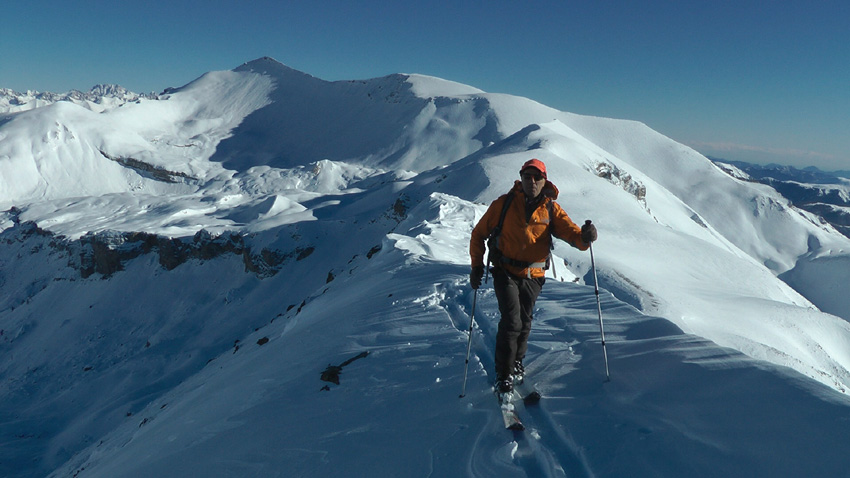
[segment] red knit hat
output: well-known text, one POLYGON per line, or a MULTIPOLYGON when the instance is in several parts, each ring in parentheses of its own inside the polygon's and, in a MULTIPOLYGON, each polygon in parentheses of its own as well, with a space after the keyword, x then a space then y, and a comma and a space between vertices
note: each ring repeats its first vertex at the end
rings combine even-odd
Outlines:
POLYGON ((523 164, 521 168, 520 173, 522 173, 525 169, 529 168, 533 168, 537 169, 541 173, 544 178, 547 178, 546 167, 544 163, 538 159, 532 159, 523 164))

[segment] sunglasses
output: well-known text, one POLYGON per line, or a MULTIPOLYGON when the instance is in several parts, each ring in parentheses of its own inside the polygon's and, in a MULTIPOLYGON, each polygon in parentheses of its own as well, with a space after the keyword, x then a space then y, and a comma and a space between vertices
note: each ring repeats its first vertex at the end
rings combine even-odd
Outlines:
POLYGON ((528 172, 530 173, 522 173, 521 176, 522 179, 527 180, 541 181, 545 177, 540 173, 532 173, 528 172))

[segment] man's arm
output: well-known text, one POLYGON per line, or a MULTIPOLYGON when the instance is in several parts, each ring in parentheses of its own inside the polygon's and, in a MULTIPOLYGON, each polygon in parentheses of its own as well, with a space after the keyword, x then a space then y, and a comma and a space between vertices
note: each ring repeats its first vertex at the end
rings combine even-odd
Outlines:
POLYGON ((589 249, 590 243, 582 240, 582 232, 581 227, 574 223, 559 204, 556 201, 553 205, 553 212, 555 217, 551 219, 551 225, 553 233, 558 238, 567 242, 578 249, 583 251, 589 249))
POLYGON ((500 212, 505 199, 504 196, 494 201, 473 229, 471 236, 469 249, 471 262, 471 266, 474 268, 479 266, 483 268, 484 264, 484 257, 486 249, 485 244, 492 230, 497 226, 500 212))

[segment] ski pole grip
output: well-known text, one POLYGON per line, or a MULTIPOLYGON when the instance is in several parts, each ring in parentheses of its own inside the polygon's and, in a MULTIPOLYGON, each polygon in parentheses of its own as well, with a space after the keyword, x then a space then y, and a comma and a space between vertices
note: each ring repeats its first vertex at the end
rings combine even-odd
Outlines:
POLYGON ((589 225, 591 224, 591 220, 587 219, 585 222, 585 225, 589 225))

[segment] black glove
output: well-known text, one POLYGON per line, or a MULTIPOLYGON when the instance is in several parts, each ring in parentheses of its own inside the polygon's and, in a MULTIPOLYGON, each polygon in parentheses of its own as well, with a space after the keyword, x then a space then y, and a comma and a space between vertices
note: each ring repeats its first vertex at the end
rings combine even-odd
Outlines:
POLYGON ((472 268, 470 275, 470 284, 473 289, 478 289, 482 283, 482 279, 484 275, 484 266, 476 266, 472 268))
POLYGON ((597 240, 598 236, 597 231, 595 225, 592 224, 590 220, 586 220, 585 224, 581 228, 581 238, 584 243, 589 244, 597 240))

